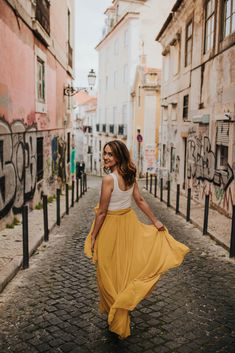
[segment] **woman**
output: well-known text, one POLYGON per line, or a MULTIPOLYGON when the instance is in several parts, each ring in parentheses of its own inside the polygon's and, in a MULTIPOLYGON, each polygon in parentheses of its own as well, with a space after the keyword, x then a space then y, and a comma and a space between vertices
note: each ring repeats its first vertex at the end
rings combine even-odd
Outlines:
POLYGON ((85 253, 88 257, 92 257, 97 266, 97 279, 100 297, 100 310, 108 314, 109 330, 116 333, 122 339, 130 336, 130 322, 129 311, 134 309, 138 303, 148 295, 153 289, 160 276, 169 269, 180 265, 189 249, 184 245, 176 241, 167 231, 163 225, 155 216, 146 202, 140 194, 136 180, 136 169, 130 158, 129 152, 125 144, 117 139, 105 144, 103 151, 104 169, 110 171, 109 175, 103 177, 99 205, 96 209, 96 216, 85 243, 85 253), (151 221, 153 225, 147 225, 140 222, 131 207, 132 196, 138 206, 151 221))

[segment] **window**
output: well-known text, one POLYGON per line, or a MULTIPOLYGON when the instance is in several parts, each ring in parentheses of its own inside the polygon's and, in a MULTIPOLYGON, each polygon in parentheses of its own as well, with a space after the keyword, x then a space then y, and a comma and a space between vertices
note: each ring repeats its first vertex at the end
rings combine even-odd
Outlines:
POLYGON ((112 134, 114 134, 114 124, 110 124, 109 127, 109 132, 112 134))
POLYGON ((37 0, 36 3, 36 20, 38 21, 48 34, 50 34, 50 1, 48 0, 37 0))
POLYGON ((227 170, 228 156, 229 134, 229 122, 219 121, 217 121, 217 125, 216 144, 216 169, 222 169, 227 170))
POLYGON ((120 125, 118 125, 118 135, 124 135, 124 125, 122 124, 120 125))
POLYGON ((45 63, 42 59, 37 56, 37 100, 42 103, 45 103, 45 63))
POLYGON ((193 28, 193 24, 191 20, 187 25, 186 28, 186 33, 185 50, 185 66, 187 66, 191 64, 192 58, 192 40, 193 28))
POLYGON ((223 21, 223 37, 225 37, 229 35, 235 31, 235 0, 223 0, 223 14, 224 12, 223 21))
POLYGON ((102 124, 102 132, 105 133, 106 133, 106 124, 102 124))
POLYGON ((163 144, 162 155, 162 167, 166 167, 166 146, 167 145, 163 144))
POLYGON ((170 172, 174 172, 175 170, 175 161, 176 163, 175 156, 175 148, 173 147, 171 147, 171 153, 170 168, 170 172))
POLYGON ((204 51, 205 53, 212 48, 213 48, 214 40, 215 19, 215 0, 207 0, 206 4, 205 13, 205 34, 204 51))
POLYGON ((226 170, 227 169, 228 157, 228 146, 220 145, 216 145, 216 169, 222 169, 226 170))
POLYGON ((39 181, 43 179, 43 137, 38 137, 37 140, 37 181, 39 181))
POLYGON ((183 98, 183 119, 187 120, 188 119, 188 115, 189 101, 189 95, 185 95, 183 98))
POLYGON ((176 44, 175 42, 175 45, 171 46, 171 59, 170 57, 171 64, 170 64, 173 69, 173 75, 175 75, 179 73, 180 65, 180 43, 178 40, 176 44))

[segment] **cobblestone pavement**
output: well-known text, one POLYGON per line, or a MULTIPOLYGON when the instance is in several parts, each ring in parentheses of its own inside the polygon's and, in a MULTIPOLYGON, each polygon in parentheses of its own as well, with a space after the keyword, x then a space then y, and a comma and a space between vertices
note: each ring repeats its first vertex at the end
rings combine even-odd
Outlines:
MULTIPOLYGON (((158 201, 147 192, 143 192, 144 196, 149 202, 162 222, 166 224, 173 236, 188 245, 191 250, 182 266, 165 274, 159 282, 153 294, 141 303, 132 314, 132 336, 121 342, 114 335, 108 332, 106 318, 98 313, 98 298, 94 267, 83 254, 83 242, 93 217, 93 208, 98 200, 96 180, 92 179, 87 193, 63 220, 60 228, 55 228, 50 236, 50 243, 42 245, 30 261, 30 268, 24 271, 20 271, 0 296, 0 353, 14 352, 31 353, 37 352, 60 353, 64 352, 81 353, 124 353, 128 352, 157 353, 235 353, 235 265, 234 260, 229 259, 226 251, 217 245, 208 237, 203 237, 199 231, 158 201)), ((142 220, 147 220, 138 212, 142 220)))

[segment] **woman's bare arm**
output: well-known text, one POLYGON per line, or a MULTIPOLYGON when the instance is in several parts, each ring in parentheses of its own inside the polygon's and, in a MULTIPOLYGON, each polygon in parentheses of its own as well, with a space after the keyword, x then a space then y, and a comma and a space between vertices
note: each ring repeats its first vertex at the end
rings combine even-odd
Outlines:
POLYGON ((139 191, 139 188, 137 183, 136 181, 134 185, 133 196, 135 201, 137 205, 142 211, 150 220, 157 229, 160 230, 160 231, 165 229, 163 225, 160 221, 159 222, 148 204, 141 195, 139 191))
POLYGON ((103 177, 102 181, 101 192, 100 198, 99 207, 96 214, 94 226, 91 236, 92 238, 92 243, 91 247, 93 251, 95 240, 104 221, 107 213, 108 207, 113 189, 113 180, 112 176, 108 175, 103 177))

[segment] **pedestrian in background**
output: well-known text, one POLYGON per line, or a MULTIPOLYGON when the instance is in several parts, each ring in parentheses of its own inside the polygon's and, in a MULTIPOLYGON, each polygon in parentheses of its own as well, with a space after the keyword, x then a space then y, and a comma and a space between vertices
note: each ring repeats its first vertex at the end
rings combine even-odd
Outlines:
POLYGON ((85 242, 85 254, 93 259, 97 266, 97 280, 100 297, 100 312, 107 312, 108 318, 109 330, 117 334, 122 339, 130 336, 130 320, 129 311, 133 310, 140 301, 150 294, 162 274, 168 270, 181 264, 189 248, 172 237, 161 222, 155 216, 149 206, 140 194, 136 178, 136 167, 131 161, 129 152, 125 144, 117 139, 105 144, 103 151, 104 170, 109 174, 103 177, 99 204, 96 209, 96 216, 85 242), (147 225, 140 222, 131 207, 132 196, 138 206, 151 221, 153 225, 147 225))

